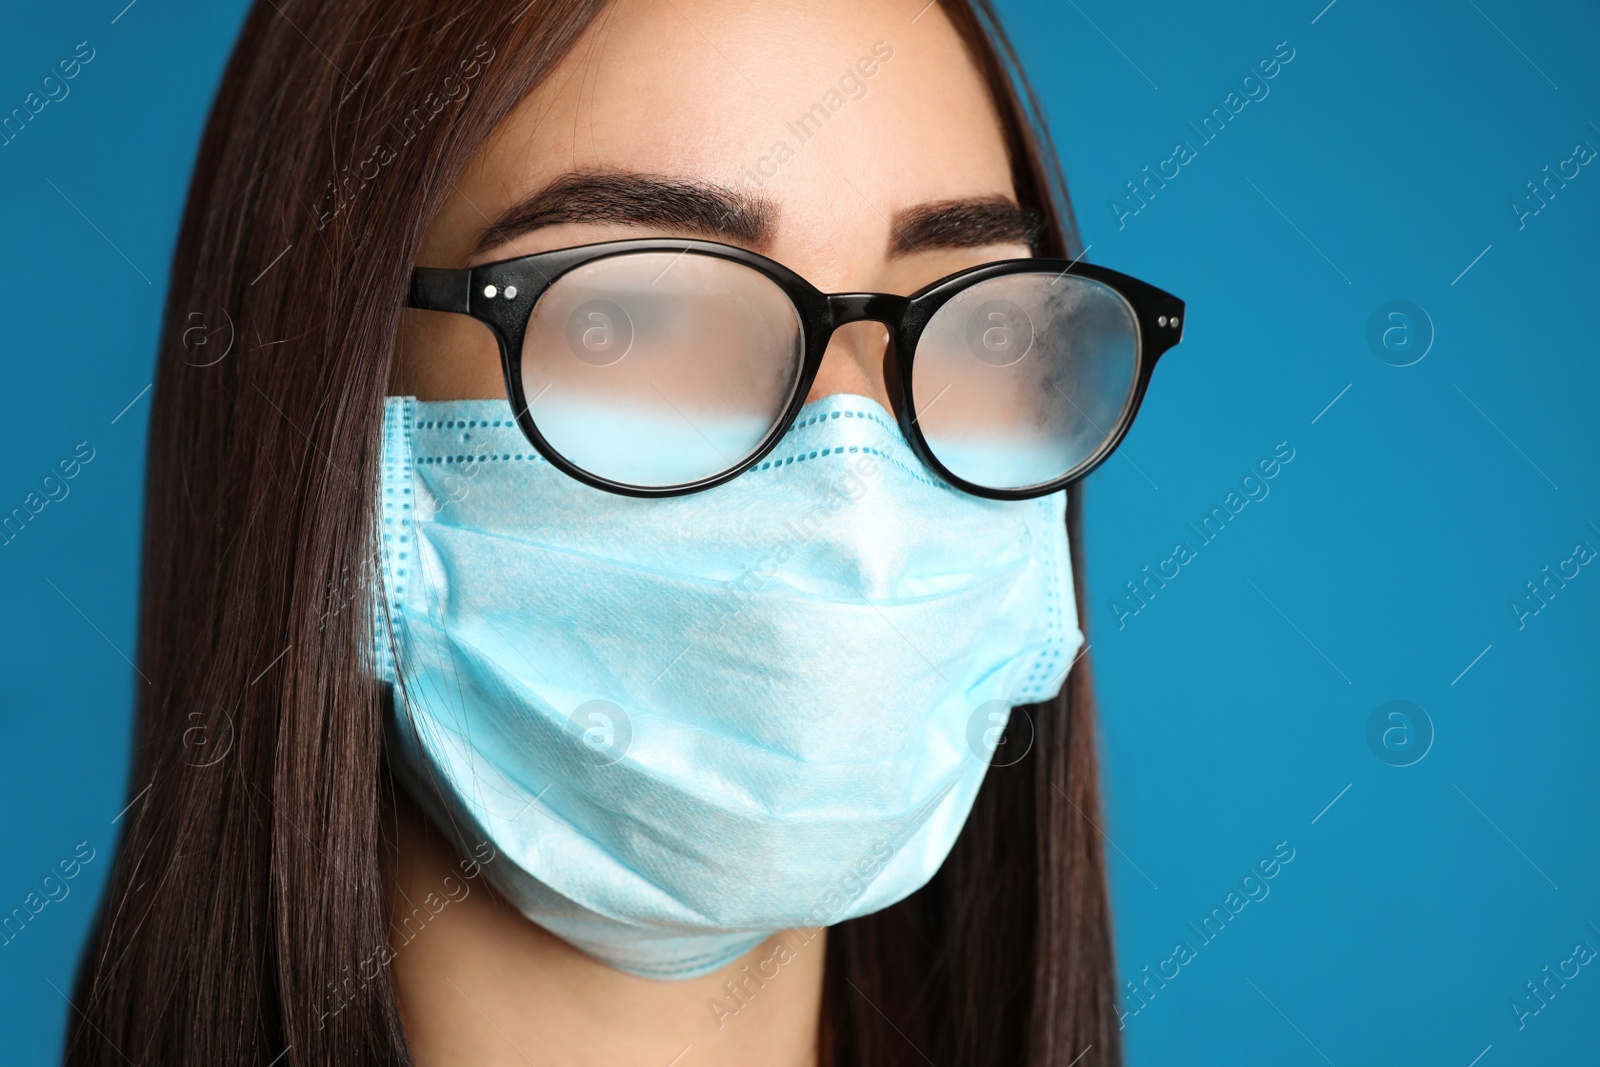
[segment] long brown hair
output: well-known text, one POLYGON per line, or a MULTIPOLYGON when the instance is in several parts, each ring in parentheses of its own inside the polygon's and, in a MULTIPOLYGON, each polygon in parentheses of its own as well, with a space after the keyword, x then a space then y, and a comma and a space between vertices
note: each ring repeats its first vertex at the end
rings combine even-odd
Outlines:
MULTIPOLYGON (((426 230, 472 153, 605 8, 605 0, 448 0, 376 4, 342 0, 271 0, 251 8, 206 125, 175 255, 159 353, 149 451, 138 663, 142 676, 125 836, 76 980, 66 1053, 67 1064, 407 1064, 410 1060, 388 972, 347 980, 387 938, 393 797, 382 757, 383 692, 367 675, 371 620, 363 591, 375 550, 373 519, 382 405, 407 279, 426 230)), ((830 931, 824 999, 823 1060, 833 1064, 1114 1064, 1120 1062, 1087 656, 1055 700, 1019 709, 1034 729, 1028 757, 990 772, 954 851, 932 882, 900 904, 830 931)), ((993 89, 1011 147, 1017 197, 1045 217, 1040 253, 1068 257, 1079 247, 1065 188, 1034 103, 986 0, 942 4, 993 89)), ((1073 488, 1068 511, 1081 610, 1080 494, 1073 488)))

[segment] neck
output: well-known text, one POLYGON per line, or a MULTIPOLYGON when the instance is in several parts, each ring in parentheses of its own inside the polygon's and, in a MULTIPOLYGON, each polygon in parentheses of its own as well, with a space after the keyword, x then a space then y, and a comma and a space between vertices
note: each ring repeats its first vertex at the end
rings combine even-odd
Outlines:
POLYGON ((464 1063, 494 1067, 548 1062, 581 1065, 627 1062, 715 1067, 721 1064, 760 1062, 786 1067, 815 1067, 817 1052, 826 929, 781 932, 719 971, 683 981, 658 981, 625 974, 588 957, 535 924, 498 897, 454 849, 402 794, 396 799, 398 858, 391 888, 390 969, 405 1032, 417 1067, 464 1063))

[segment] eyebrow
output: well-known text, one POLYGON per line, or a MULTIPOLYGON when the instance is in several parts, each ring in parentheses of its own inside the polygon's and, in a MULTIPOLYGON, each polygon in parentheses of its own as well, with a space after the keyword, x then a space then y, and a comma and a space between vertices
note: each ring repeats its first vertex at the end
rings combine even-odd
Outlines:
POLYGON ((1023 243, 1034 249, 1043 227, 1043 219, 1037 211, 1022 207, 1005 197, 994 196, 950 200, 928 203, 897 213, 892 228, 890 255, 901 255, 933 248, 965 248, 1007 243, 1023 243))
POLYGON ((476 255, 543 227, 568 223, 615 223, 674 229, 762 247, 770 243, 776 228, 777 206, 770 201, 708 183, 631 173, 599 172, 574 172, 563 175, 513 206, 483 231, 473 251, 476 255))
MULTIPOLYGON (((568 172, 521 200, 483 230, 473 249, 475 256, 543 227, 569 223, 607 223, 673 229, 762 249, 774 239, 779 207, 771 200, 712 183, 627 172, 568 172)), ((1043 225, 1040 215, 1000 195, 931 202, 897 212, 891 223, 890 257, 936 248, 976 247, 999 243, 1021 242, 1033 247, 1043 225)))

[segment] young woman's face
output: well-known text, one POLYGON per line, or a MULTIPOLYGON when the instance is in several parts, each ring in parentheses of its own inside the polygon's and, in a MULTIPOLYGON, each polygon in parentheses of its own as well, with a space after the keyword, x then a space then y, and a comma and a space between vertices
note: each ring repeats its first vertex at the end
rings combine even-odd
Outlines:
MULTIPOLYGON (((418 265, 459 267, 604 240, 649 237, 694 237, 741 245, 783 263, 823 290, 906 293, 976 262, 1029 255, 1025 217, 995 209, 994 201, 1015 202, 1005 141, 986 85, 937 5, 923 0, 851 0, 751 3, 746 0, 616 0, 539 89, 521 102, 476 155, 428 232, 418 265), (672 182, 675 196, 652 186, 672 182)), ((505 396, 497 348, 486 327, 464 316, 407 310, 391 392, 431 401, 505 396)), ((869 396, 890 408, 883 366, 886 334, 878 324, 862 321, 835 332, 807 401, 841 391, 869 396)))

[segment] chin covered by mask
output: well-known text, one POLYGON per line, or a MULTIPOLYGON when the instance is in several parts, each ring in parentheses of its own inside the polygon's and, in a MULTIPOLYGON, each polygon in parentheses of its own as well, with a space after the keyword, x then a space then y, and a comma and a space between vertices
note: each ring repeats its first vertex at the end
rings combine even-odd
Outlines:
POLYGON ((487 840, 498 853, 485 875, 528 918, 601 962, 652 978, 688 978, 721 968, 780 930, 832 924, 888 907, 923 886, 943 862, 963 825, 1010 707, 1054 697, 1080 644, 1064 517, 1065 491, 1026 501, 986 500, 945 485, 914 456, 889 412, 868 397, 837 393, 809 403, 764 461, 726 483, 682 496, 640 499, 588 487, 551 466, 529 446, 504 399, 438 402, 387 398, 380 488, 383 577, 375 638, 379 676, 398 684, 388 741, 401 784, 462 847, 487 840))

